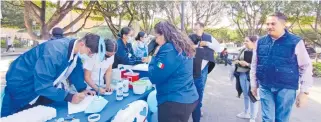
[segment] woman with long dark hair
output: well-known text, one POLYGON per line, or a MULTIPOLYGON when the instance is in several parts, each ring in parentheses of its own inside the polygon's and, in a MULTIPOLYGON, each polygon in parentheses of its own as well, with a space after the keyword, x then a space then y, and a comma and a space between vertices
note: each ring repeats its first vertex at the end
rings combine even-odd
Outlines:
POLYGON ((189 117, 195 108, 198 103, 198 94, 195 86, 193 82, 193 58, 195 54, 195 50, 192 43, 187 36, 178 31, 175 26, 170 23, 166 21, 162 21, 155 25, 156 41, 158 45, 153 55, 153 57, 149 65, 149 69, 150 79, 152 83, 156 85, 157 94, 158 110, 158 122, 188 122, 189 117))
POLYGON ((235 71, 237 75, 236 77, 237 79, 237 87, 239 94, 238 94, 240 97, 241 93, 242 92, 243 92, 244 100, 244 111, 237 115, 237 117, 241 118, 250 119, 250 122, 254 122, 258 112, 258 102, 255 102, 251 101, 250 96, 250 81, 249 76, 250 66, 252 59, 252 51, 255 47, 255 44, 258 39, 258 37, 256 36, 249 36, 245 38, 245 43, 244 41, 245 48, 241 50, 241 51, 239 54, 238 59, 236 62, 236 67, 235 71))

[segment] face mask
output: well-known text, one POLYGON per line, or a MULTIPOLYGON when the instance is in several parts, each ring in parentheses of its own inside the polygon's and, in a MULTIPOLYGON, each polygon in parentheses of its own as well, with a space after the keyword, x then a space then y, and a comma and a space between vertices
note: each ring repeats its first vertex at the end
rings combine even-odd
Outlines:
POLYGON ((147 43, 148 41, 147 37, 146 39, 143 40, 144 43, 147 43))
POLYGON ((78 51, 78 56, 83 60, 89 59, 89 56, 85 54, 80 54, 78 51))
POLYGON ((85 113, 97 113, 101 112, 104 107, 105 107, 108 102, 106 99, 100 96, 93 96, 95 97, 93 101, 89 104, 85 111, 85 113))
POLYGON ((133 37, 128 37, 127 43, 132 43, 134 39, 133 37))

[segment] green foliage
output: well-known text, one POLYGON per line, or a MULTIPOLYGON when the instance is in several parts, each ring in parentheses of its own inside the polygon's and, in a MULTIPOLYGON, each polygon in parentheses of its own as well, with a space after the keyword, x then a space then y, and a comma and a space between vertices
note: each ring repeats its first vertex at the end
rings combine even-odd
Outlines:
POLYGON ((6 41, 3 39, 1 39, 1 48, 6 48, 6 41))
POLYGON ((314 62, 313 65, 313 75, 316 77, 321 77, 321 62, 314 62))
POLYGON ((79 38, 85 36, 85 34, 90 33, 88 32, 96 34, 105 38, 114 39, 113 35, 109 28, 107 27, 109 26, 98 26, 100 27, 96 27, 89 29, 85 29, 77 34, 77 38, 78 36, 79 38))
POLYGON ((20 4, 20 2, 18 1, 3 1, 1 5, 2 18, 1 23, 1 27, 12 28, 24 28, 24 16, 23 9, 22 7, 14 6, 8 3, 9 2, 11 2, 15 4, 20 4))
POLYGON ((219 42, 239 42, 243 41, 241 34, 237 31, 239 30, 234 30, 227 28, 220 28, 218 29, 206 29, 205 32, 209 33, 215 37, 219 42))

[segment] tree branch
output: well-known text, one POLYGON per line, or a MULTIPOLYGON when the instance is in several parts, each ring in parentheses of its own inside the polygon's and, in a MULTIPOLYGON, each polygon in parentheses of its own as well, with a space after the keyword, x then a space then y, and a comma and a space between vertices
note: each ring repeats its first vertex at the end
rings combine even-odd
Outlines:
POLYGON ((125 2, 125 5, 131 17, 129 22, 128 25, 129 27, 133 21, 134 14, 133 14, 128 5, 128 2, 125 2))
POLYGON ((315 31, 315 33, 319 34, 320 36, 321 34, 316 28, 314 28, 312 24, 308 25, 315 31))
POLYGON ((91 13, 90 9, 93 7, 93 3, 95 2, 91 1, 88 5, 86 9, 86 11, 85 11, 81 14, 75 19, 73 21, 63 28, 64 32, 65 31, 69 29, 74 25, 80 20, 89 12, 91 13))
MULTIPOLYGON (((30 11, 30 13, 33 17, 38 23, 43 24, 42 20, 41 20, 40 16, 34 9, 31 4, 33 3, 30 1, 24 1, 25 7, 23 8, 27 8, 25 10, 25 12, 29 13, 30 11)), ((41 12, 39 11, 38 11, 39 13, 41 12)))
MULTIPOLYGON (((303 30, 301 26, 300 21, 298 21, 298 25, 300 29, 301 33, 304 33, 302 34, 307 35, 303 30)), ((311 41, 315 44, 319 46, 321 46, 321 44, 312 40, 309 41, 311 41)))
POLYGON ((84 21, 84 22, 81 27, 79 27, 76 31, 72 32, 69 32, 63 35, 67 36, 72 35, 78 33, 83 27, 84 29, 84 27, 86 24, 87 20, 89 17, 91 13, 91 10, 88 15, 86 17, 84 21))
POLYGON ((30 0, 30 3, 31 7, 35 8, 37 11, 41 11, 41 8, 32 2, 30 0))
MULTIPOLYGON (((30 20, 29 16, 28 12, 29 14, 28 10, 29 12, 28 8, 30 7, 24 7, 24 23, 26 28, 29 35, 32 39, 36 39, 35 40, 40 38, 40 36, 38 36, 34 33, 33 32, 31 18, 30 20)), ((27 5, 26 2, 25 5, 27 5)))

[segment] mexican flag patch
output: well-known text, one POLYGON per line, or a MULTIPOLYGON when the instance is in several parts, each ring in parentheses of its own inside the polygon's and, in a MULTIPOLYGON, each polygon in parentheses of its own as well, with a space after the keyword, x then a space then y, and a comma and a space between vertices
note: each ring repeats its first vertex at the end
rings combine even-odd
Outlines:
POLYGON ((158 62, 157 66, 161 69, 165 68, 164 67, 164 64, 160 62, 158 62))

